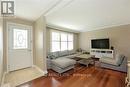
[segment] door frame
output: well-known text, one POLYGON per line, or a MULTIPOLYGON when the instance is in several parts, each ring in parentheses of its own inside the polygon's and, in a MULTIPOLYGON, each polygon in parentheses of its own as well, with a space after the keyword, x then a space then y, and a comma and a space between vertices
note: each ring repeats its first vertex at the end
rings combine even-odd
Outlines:
POLYGON ((10 25, 19 26, 30 28, 31 36, 31 48, 32 52, 31 59, 31 65, 33 68, 33 58, 34 60, 33 53, 33 39, 34 41, 33 34, 33 27, 30 25, 28 25, 24 24, 26 25, 23 24, 11 22, 7 22, 6 25, 6 63, 7 67, 6 65, 7 71, 7 73, 11 72, 9 70, 9 55, 8 57, 9 51, 8 53, 9 49, 9 41, 8 43, 9 39, 8 36, 9 38, 9 27, 10 25))

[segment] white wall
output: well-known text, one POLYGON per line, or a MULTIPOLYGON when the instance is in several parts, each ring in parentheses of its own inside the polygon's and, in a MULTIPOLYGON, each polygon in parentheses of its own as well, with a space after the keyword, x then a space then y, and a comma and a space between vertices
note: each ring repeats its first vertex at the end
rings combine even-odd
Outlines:
POLYGON ((44 16, 42 16, 38 19, 37 19, 34 25, 35 27, 35 65, 36 65, 44 71, 46 72, 47 71, 46 62, 46 21, 44 16))
POLYGON ((88 52, 91 48, 91 39, 104 38, 109 38, 110 40, 110 45, 113 46, 114 46, 116 52, 122 53, 123 54, 128 57, 129 61, 130 59, 130 25, 123 25, 125 26, 120 26, 108 28, 105 29, 92 31, 80 33, 79 38, 79 42, 81 43, 79 43, 81 48, 87 50, 88 52))
POLYGON ((1 17, 0 22, 0 84, 1 86, 1 82, 3 73, 3 22, 1 17))

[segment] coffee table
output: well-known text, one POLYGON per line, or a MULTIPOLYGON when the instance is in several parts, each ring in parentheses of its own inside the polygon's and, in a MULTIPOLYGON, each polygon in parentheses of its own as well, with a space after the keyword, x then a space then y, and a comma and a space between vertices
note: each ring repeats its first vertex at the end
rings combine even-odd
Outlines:
POLYGON ((77 57, 83 59, 90 59, 94 56, 93 55, 87 54, 82 54, 75 57, 77 57))
POLYGON ((96 62, 99 62, 99 58, 93 57, 92 58, 93 62, 94 60, 94 64, 95 66, 96 62))
POLYGON ((94 62, 92 58, 93 56, 94 55, 87 54, 83 54, 75 57, 82 59, 77 62, 84 65, 86 65, 88 68, 88 64, 90 64, 92 62, 94 62))

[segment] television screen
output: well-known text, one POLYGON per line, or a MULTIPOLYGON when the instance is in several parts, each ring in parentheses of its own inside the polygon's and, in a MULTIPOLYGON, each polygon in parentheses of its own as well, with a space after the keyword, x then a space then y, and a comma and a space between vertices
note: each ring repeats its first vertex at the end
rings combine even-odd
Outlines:
POLYGON ((97 39, 91 40, 91 48, 100 49, 109 49, 109 39, 108 38, 106 39, 97 39))

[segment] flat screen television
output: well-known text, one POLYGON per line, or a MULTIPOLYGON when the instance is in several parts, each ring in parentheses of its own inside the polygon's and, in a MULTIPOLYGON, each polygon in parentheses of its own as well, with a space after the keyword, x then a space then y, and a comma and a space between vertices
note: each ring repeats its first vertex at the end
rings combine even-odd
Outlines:
POLYGON ((109 49, 109 38, 104 38, 106 39, 95 39, 91 40, 91 48, 96 49, 109 49))

